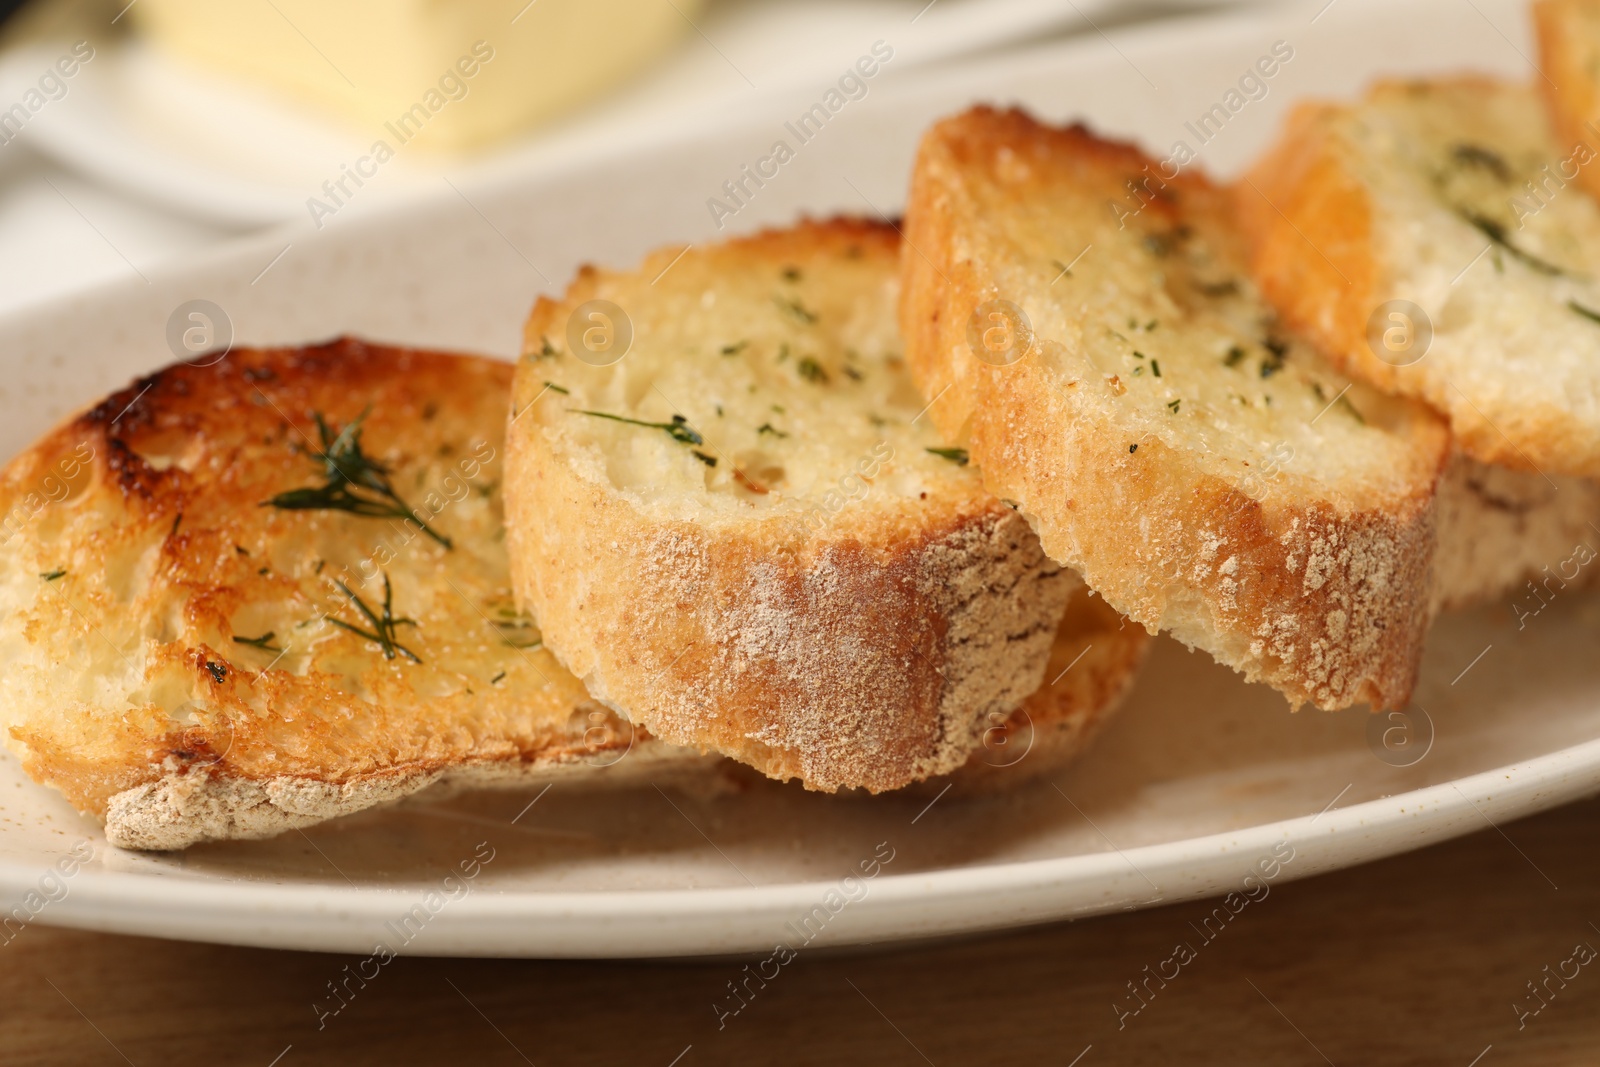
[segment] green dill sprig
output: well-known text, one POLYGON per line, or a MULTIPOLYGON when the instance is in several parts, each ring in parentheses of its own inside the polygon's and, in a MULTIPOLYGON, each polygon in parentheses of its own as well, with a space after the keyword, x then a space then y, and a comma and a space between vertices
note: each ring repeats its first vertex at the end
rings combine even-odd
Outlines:
POLYGON ((956 447, 948 448, 925 448, 926 452, 952 462, 959 466, 967 466, 970 460, 967 449, 956 447))
POLYGON ((265 651, 282 653, 283 649, 270 643, 275 639, 275 632, 269 631, 260 636, 252 638, 233 635, 232 641, 238 644, 250 646, 265 651))
POLYGON ((277 494, 261 505, 287 510, 337 510, 364 517, 394 518, 416 522, 424 533, 448 550, 453 549, 453 542, 415 514, 394 489, 389 478, 390 470, 362 450, 362 423, 370 412, 370 407, 335 434, 320 412, 313 413, 321 444, 317 457, 323 467, 325 482, 322 486, 297 489, 277 494))
POLYGON ((1540 258, 1512 243, 1503 224, 1465 208, 1456 207, 1456 214, 1480 232, 1493 244, 1498 246, 1511 256, 1537 272, 1549 276, 1570 276, 1570 271, 1540 258))
POLYGON ((1570 310, 1582 317, 1600 324, 1600 312, 1587 307, 1574 300, 1570 300, 1566 303, 1570 310))
POLYGON ((364 630, 352 624, 336 618, 329 617, 328 621, 338 627, 379 644, 386 659, 393 660, 399 653, 419 665, 423 662, 414 652, 396 640, 396 629, 402 625, 416 626, 415 620, 407 618, 395 618, 392 613, 392 588, 389 577, 385 573, 384 581, 385 592, 381 615, 373 611, 360 596, 350 589, 342 580, 334 579, 335 583, 371 625, 371 630, 364 630))
MULTIPOLYGON (((651 422, 593 410, 573 409, 576 413, 642 427, 663 430, 674 440, 687 445, 700 445, 704 443, 703 436, 688 425, 685 416, 674 414, 670 422, 651 422)), ((716 467, 717 459, 696 449, 691 448, 691 454, 709 467, 716 467)))

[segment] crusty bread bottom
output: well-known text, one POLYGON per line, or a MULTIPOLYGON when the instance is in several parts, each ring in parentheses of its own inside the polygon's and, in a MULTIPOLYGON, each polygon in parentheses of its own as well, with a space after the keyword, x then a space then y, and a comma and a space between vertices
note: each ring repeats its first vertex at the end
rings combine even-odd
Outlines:
POLYGON ((111 797, 104 830, 109 843, 120 848, 147 850, 179 850, 207 840, 257 840, 392 802, 434 785, 466 789, 517 788, 557 781, 589 790, 635 786, 647 778, 671 781, 686 774, 704 778, 722 761, 651 739, 641 742, 616 763, 586 767, 582 757, 560 760, 480 760, 441 769, 401 769, 344 783, 287 775, 258 780, 204 773, 169 760, 162 777, 111 797))
POLYGON ((1572 565, 1581 545, 1600 547, 1600 484, 1575 477, 1519 471, 1479 462, 1457 453, 1447 469, 1439 488, 1439 541, 1435 556, 1435 595, 1438 608, 1445 610, 1469 607, 1506 595, 1518 595, 1528 581, 1541 582, 1553 576, 1561 588, 1591 586, 1600 580, 1600 565, 1572 565))

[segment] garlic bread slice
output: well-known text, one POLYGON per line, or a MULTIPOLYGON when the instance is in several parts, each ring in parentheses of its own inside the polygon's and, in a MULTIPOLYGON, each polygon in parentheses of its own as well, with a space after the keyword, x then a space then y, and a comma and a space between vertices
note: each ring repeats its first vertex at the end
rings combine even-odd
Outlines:
POLYGON ((339 341, 303 348, 232 351, 208 365, 174 365, 120 390, 48 434, 0 472, 0 508, 6 545, 0 576, 6 624, 0 631, 0 733, 32 777, 59 790, 80 810, 104 819, 111 844, 169 850, 207 839, 264 837, 401 797, 436 781, 515 784, 545 778, 604 781, 704 763, 699 753, 668 747, 598 705, 542 644, 537 628, 514 606, 503 539, 500 493, 504 427, 513 367, 500 361, 339 341))
POLYGON ((902 323, 911 368, 943 433, 970 454, 992 492, 1019 503, 1052 558, 1076 570, 1114 608, 1152 630, 1163 630, 1299 702, 1334 710, 1364 700, 1382 708, 1403 705, 1409 697, 1427 624, 1436 481, 1447 457, 1448 433, 1426 409, 1349 382, 1276 319, 1252 286, 1233 233, 1226 194, 1195 173, 1168 174, 1136 148, 1099 139, 1081 127, 1050 128, 1019 112, 978 108, 935 125, 924 137, 915 166, 906 222, 902 323))
POLYGON ((507 500, 512 572, 519 600, 539 621, 545 640, 595 696, 664 740, 727 754, 776 778, 799 778, 811 789, 893 789, 959 768, 982 746, 984 734, 1038 688, 1074 578, 1046 557, 1020 514, 985 491, 966 454, 939 435, 906 373, 896 323, 899 242, 889 227, 844 220, 812 223, 711 246, 662 250, 635 271, 583 270, 562 300, 539 299, 527 324, 508 441, 507 500))
POLYGON ((1534 85, 1544 96, 1556 143, 1563 157, 1580 143, 1589 147, 1591 154, 1582 163, 1572 159, 1565 168, 1557 171, 1553 182, 1539 175, 1539 195, 1541 199, 1574 180, 1600 200, 1600 167, 1594 166, 1594 152, 1600 152, 1600 4, 1592 0, 1537 0, 1530 8, 1538 49, 1539 64, 1544 74, 1534 85))
POLYGON ((1349 372, 1385 390, 1425 401, 1446 415, 1460 449, 1475 460, 1543 477, 1600 477, 1600 207, 1574 181, 1595 166, 1600 138, 1557 139, 1534 87, 1475 78, 1379 83, 1356 105, 1304 104, 1292 113, 1283 136, 1238 187, 1239 210, 1259 283, 1288 319, 1314 337, 1349 372))

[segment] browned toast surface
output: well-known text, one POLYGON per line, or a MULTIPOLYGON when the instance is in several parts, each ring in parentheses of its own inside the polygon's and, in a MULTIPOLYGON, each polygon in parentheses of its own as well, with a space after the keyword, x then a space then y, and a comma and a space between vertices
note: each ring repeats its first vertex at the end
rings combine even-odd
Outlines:
POLYGON ((1167 174, 1135 148, 1099 139, 1084 129, 1046 127, 1021 112, 978 108, 938 124, 925 136, 915 169, 907 220, 902 317, 909 362, 942 432, 969 450, 992 492, 1021 504, 1052 558, 1077 570, 1113 607, 1152 629, 1164 629, 1299 702, 1334 708, 1365 700, 1386 707, 1408 699, 1428 618, 1435 485, 1448 454, 1448 434, 1431 413, 1348 381, 1275 317, 1249 281, 1225 192, 1195 173, 1167 174), (1022 344, 984 352, 990 336, 1025 338, 1022 344))

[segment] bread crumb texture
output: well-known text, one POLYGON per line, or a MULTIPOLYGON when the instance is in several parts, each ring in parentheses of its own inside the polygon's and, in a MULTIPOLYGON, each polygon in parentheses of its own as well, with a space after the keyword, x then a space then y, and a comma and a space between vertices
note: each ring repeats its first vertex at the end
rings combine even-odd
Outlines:
POLYGON ((816 789, 891 789, 959 768, 982 743, 983 733, 1037 689, 1074 578, 1047 558, 1021 515, 985 491, 966 454, 939 436, 906 372, 894 317, 898 286, 897 236, 886 226, 843 220, 811 223, 710 247, 664 249, 631 273, 585 269, 562 300, 540 299, 527 325, 509 442, 507 500, 513 575, 520 603, 533 611, 550 645, 597 697, 668 742, 705 747, 816 789), (584 331, 625 322, 632 344, 620 360, 588 349, 584 331))
POLYGON ((1052 558, 1074 569, 1119 612, 1214 655, 1251 679, 1275 685, 1293 704, 1402 706, 1410 696, 1428 620, 1435 486, 1448 454, 1448 432, 1422 405, 1391 399, 1346 378, 1278 319, 1256 291, 1234 234, 1227 194, 1191 170, 1170 178, 1134 147, 1106 141, 1081 128, 1048 128, 1021 112, 978 108, 933 126, 920 147, 908 210, 901 318, 910 366, 941 432, 968 451, 992 492, 1019 503, 1052 558), (977 358, 983 329, 1020 324, 1030 340, 1010 363, 977 358))

